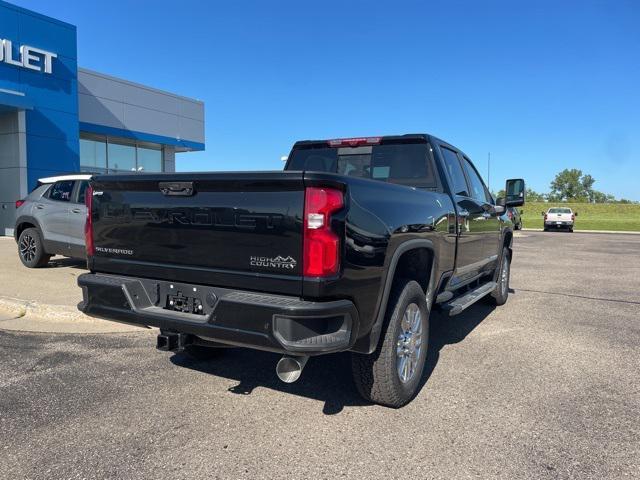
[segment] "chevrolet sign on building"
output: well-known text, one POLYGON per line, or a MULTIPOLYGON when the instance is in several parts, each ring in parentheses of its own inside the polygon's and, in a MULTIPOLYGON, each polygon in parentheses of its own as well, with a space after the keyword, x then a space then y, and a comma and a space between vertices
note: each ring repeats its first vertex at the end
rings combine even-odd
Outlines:
POLYGON ((26 45, 19 46, 19 59, 14 58, 13 44, 11 40, 2 39, 0 43, 0 61, 7 63, 7 64, 21 67, 37 71, 43 71, 48 74, 52 74, 52 60, 57 57, 57 54, 44 50, 26 45))
POLYGON ((15 202, 25 197, 36 185, 39 178, 78 172, 104 173, 119 172, 152 172, 175 171, 176 153, 204 150, 204 104, 199 101, 112 76, 78 67, 76 26, 11 4, 0 0, 0 235, 12 235, 15 218, 15 202))

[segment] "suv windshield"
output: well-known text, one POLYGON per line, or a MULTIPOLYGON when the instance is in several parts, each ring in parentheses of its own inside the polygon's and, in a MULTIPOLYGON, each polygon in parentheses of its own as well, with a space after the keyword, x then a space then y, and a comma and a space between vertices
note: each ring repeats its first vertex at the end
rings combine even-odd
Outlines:
POLYGON ((427 144, 392 144, 356 147, 318 147, 294 149, 291 154, 286 170, 305 170, 336 173, 344 175, 379 180, 387 182, 422 188, 437 188, 435 172, 427 144))
POLYGON ((551 208, 548 213, 565 214, 569 214, 571 213, 571 209, 567 208, 551 208))

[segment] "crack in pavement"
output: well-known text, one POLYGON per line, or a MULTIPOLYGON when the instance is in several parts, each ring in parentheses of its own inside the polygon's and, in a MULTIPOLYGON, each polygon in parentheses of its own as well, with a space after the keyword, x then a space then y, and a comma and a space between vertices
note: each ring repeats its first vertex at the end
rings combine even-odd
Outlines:
POLYGON ((636 301, 615 299, 598 297, 584 296, 586 295, 570 294, 566 293, 537 290, 520 288, 516 288, 515 291, 529 292, 534 293, 546 294, 560 296, 593 300, 627 304, 636 305, 640 305, 640 301, 636 301))

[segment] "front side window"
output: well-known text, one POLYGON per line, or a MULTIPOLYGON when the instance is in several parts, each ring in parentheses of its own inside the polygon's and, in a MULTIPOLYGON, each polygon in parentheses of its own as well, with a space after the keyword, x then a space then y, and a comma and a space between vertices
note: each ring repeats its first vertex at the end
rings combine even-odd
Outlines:
POLYGON ((78 198, 77 203, 84 204, 85 202, 85 193, 88 186, 88 181, 81 181, 78 192, 78 198))
POLYGON ((441 147, 441 151, 443 156, 445 166, 449 177, 452 183, 453 193, 462 196, 469 196, 468 189, 465 178, 457 153, 449 148, 441 147))
POLYGON ((464 163, 465 171, 469 179, 471 190, 471 197, 483 203, 487 203, 488 199, 484 185, 479 175, 469 160, 465 156, 464 163))
POLYGON ((54 183, 50 191, 49 196, 50 200, 70 202, 75 181, 71 181, 61 181, 54 183))

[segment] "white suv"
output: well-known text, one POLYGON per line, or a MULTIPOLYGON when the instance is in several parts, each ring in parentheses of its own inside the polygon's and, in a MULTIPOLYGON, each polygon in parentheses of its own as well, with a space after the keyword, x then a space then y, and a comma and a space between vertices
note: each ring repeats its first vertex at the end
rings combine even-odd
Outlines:
POLYGON ((45 266, 53 254, 81 258, 85 257, 84 230, 86 211, 84 195, 91 175, 81 174, 44 178, 40 179, 36 188, 24 199, 16 202, 16 222, 14 232, 20 258, 24 265, 31 268, 45 266))
POLYGON ((544 231, 552 230, 565 229, 573 233, 575 218, 578 212, 573 212, 571 208, 561 207, 548 208, 547 212, 542 212, 544 219, 544 231))

